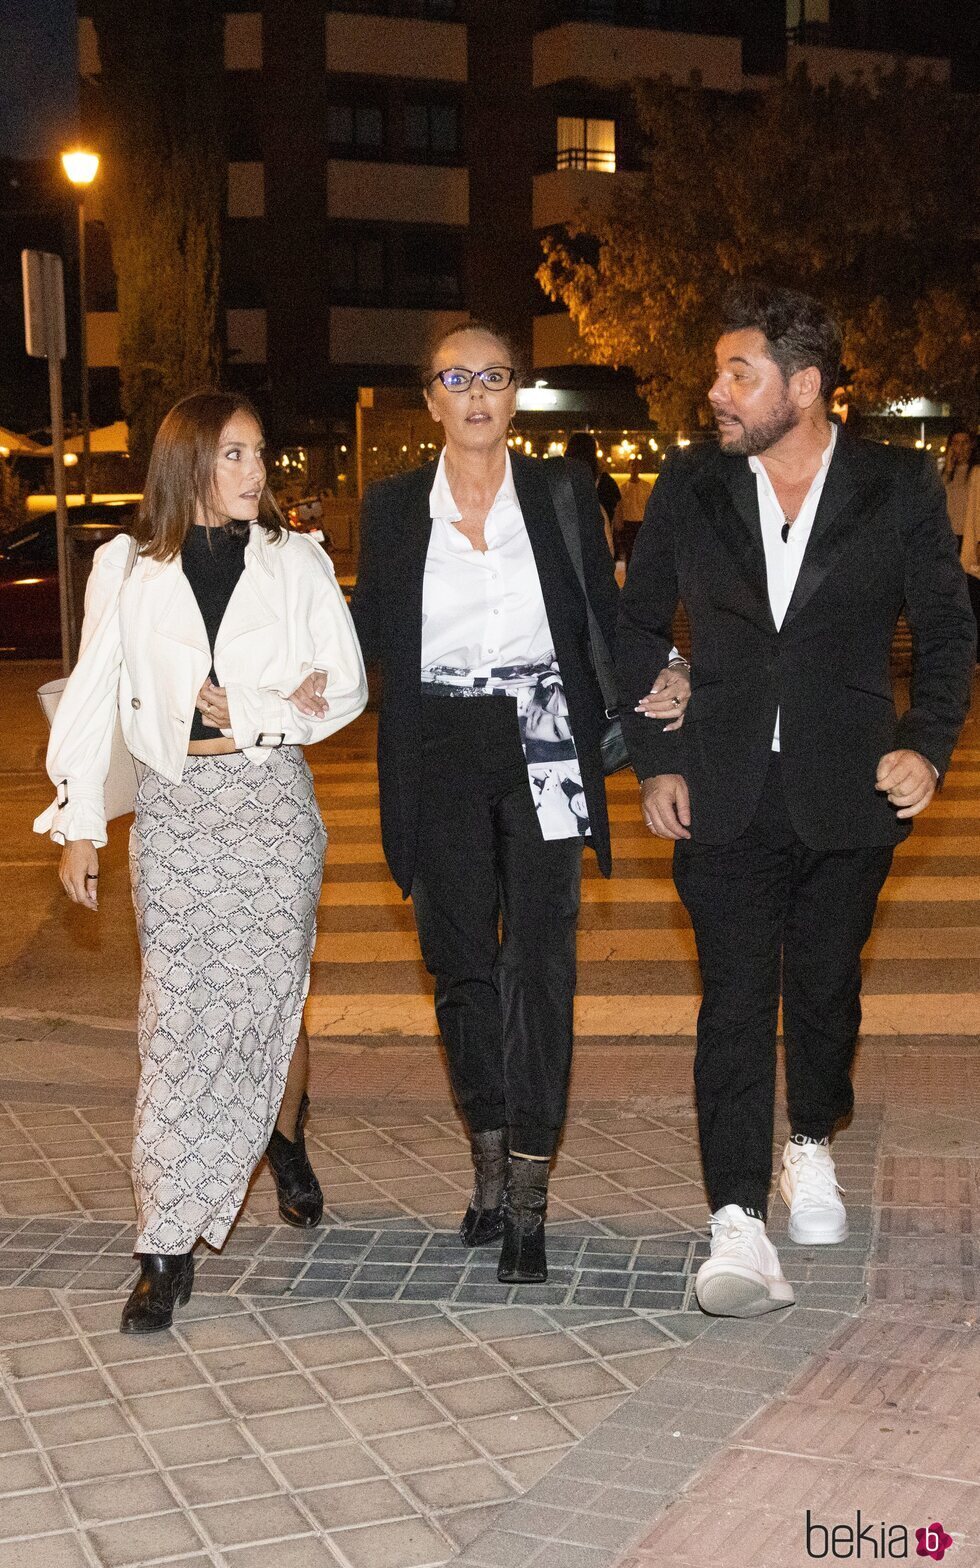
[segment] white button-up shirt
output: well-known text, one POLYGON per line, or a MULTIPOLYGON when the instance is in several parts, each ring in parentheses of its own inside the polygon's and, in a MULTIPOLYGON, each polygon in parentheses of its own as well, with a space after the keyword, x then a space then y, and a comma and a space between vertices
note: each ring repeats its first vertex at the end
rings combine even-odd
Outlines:
MULTIPOLYGON (((836 443, 838 425, 832 424, 831 437, 811 486, 784 543, 782 533, 786 518, 768 474, 760 458, 756 456, 749 457, 749 466, 756 475, 759 511, 766 564, 768 593, 774 624, 780 628, 795 588, 836 443)), ((779 751, 779 715, 777 711, 772 750, 779 751)))
POLYGON ((553 657, 554 646, 534 557, 515 489, 509 452, 506 457, 506 473, 485 521, 486 552, 480 552, 454 525, 462 516, 449 487, 443 450, 430 496, 431 534, 424 571, 422 617, 422 671, 437 669, 477 678, 489 677, 492 668, 538 662, 553 657))

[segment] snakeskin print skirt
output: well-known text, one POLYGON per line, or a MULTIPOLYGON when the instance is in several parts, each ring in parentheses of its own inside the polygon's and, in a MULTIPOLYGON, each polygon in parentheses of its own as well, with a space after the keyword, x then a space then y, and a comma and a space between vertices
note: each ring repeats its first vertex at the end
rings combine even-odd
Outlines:
POLYGON ((137 1252, 173 1255, 188 1252, 200 1237, 216 1249, 223 1244, 275 1126, 307 996, 326 839, 310 773, 301 748, 281 748, 257 767, 243 755, 189 757, 179 785, 147 769, 139 786, 130 844, 130 870, 142 961, 138 1025, 141 1071, 136 1108, 132 1173, 138 1213, 137 1252))

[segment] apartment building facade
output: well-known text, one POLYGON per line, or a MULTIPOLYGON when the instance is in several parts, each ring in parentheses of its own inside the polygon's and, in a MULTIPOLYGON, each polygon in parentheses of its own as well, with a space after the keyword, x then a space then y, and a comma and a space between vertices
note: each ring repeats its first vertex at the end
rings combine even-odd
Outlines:
MULTIPOLYGON (((347 445, 358 387, 412 387, 420 354, 434 328, 472 317, 493 319, 513 333, 540 379, 609 391, 615 378, 578 362, 569 317, 549 305, 535 280, 542 234, 564 225, 581 203, 602 203, 641 166, 631 111, 631 81, 665 74, 682 83, 696 70, 708 88, 729 94, 761 89, 803 63, 817 81, 888 67, 900 53, 912 66, 975 87, 975 41, 956 35, 964 8, 920 0, 558 0, 229 0, 224 23, 228 203, 224 239, 223 309, 230 377, 276 409, 299 439, 347 445)), ((112 376, 116 338, 110 256, 96 210, 90 233, 89 340, 96 374, 112 376)), ((81 4, 81 76, 98 81, 98 40, 81 4)))

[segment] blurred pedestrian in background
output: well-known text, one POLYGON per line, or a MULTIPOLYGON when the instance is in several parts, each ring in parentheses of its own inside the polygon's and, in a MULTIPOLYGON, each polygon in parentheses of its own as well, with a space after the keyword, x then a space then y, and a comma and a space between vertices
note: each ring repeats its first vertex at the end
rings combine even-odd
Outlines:
POLYGON ((610 553, 614 555, 614 542, 612 520, 620 498, 619 488, 609 474, 601 467, 596 439, 590 432, 580 431, 570 435, 566 444, 565 455, 566 460, 582 463, 589 471, 592 477, 601 510, 603 530, 610 553))
POLYGON ((642 460, 635 456, 630 463, 630 478, 620 493, 620 499, 613 517, 614 552, 616 560, 628 565, 637 534, 642 523, 647 503, 652 495, 653 486, 642 478, 642 460))
POLYGON ((977 438, 964 428, 955 432, 948 440, 943 478, 951 524, 960 541, 961 561, 966 572, 971 604, 977 624, 978 644, 977 660, 980 664, 980 464, 977 460, 977 438))

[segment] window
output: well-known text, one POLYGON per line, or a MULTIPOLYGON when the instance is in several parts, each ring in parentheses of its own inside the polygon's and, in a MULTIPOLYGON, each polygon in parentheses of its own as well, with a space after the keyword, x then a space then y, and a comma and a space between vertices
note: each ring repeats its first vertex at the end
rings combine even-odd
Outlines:
MULTIPOLYGON (((585 21, 630 26, 649 26, 665 29, 702 33, 738 33, 740 20, 738 0, 552 0, 551 13, 555 21, 585 21)), ((816 0, 825 4, 828 0, 816 0)))
POLYGON ((443 232, 422 230, 405 236, 402 254, 402 285, 406 304, 428 308, 445 308, 457 304, 461 298, 459 241, 456 235, 443 232))
POLYGON ((225 234, 222 257, 222 293, 225 306, 229 309, 252 309, 267 305, 265 267, 265 260, 262 247, 255 243, 252 233, 240 226, 230 225, 225 234))
POLYGON ((557 170, 573 169, 606 172, 616 172, 615 120, 560 116, 557 121, 557 170))
POLYGON ((386 287, 386 261, 383 241, 379 237, 368 235, 340 235, 331 239, 329 247, 330 295, 337 301, 364 304, 379 304, 384 302, 386 287))
POLYGON ((381 151, 384 141, 384 116, 381 107, 369 104, 331 104, 328 108, 328 138, 332 149, 354 154, 371 155, 381 151))
POLYGON ((454 157, 457 153, 459 145, 457 108, 454 104, 436 103, 406 104, 404 116, 404 139, 406 148, 409 152, 434 159, 454 157))

